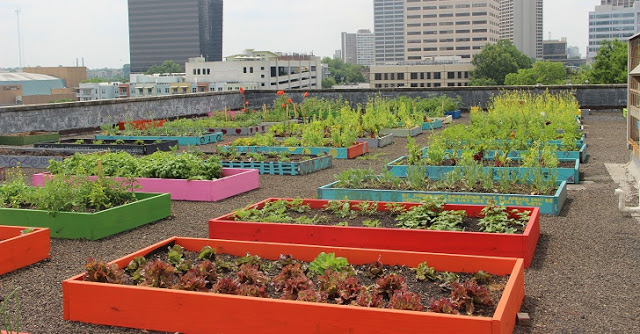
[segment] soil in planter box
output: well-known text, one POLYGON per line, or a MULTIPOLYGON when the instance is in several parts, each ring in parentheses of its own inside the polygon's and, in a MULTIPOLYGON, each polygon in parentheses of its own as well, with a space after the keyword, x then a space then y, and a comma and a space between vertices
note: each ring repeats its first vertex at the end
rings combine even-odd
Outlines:
POLYGON ((334 255, 322 253, 311 263, 297 260, 288 255, 281 255, 279 260, 273 261, 250 255, 239 257, 226 254, 216 254, 206 247, 199 253, 186 251, 180 245, 172 245, 167 248, 159 249, 143 258, 135 258, 125 270, 90 259, 86 266, 85 280, 120 284, 148 286, 211 293, 220 293, 267 298, 354 305, 367 307, 392 308, 427 312, 434 301, 447 302, 455 308, 455 312, 480 316, 492 316, 509 276, 496 276, 481 272, 473 274, 437 272, 426 263, 421 264, 418 270, 404 266, 387 266, 380 263, 352 266, 348 264, 348 260, 334 255))
MULTIPOLYGON (((482 160, 476 160, 484 167, 522 167, 522 161, 518 160, 513 160, 509 159, 508 161, 501 165, 494 160, 480 159, 482 160)), ((559 161, 557 166, 552 168, 575 168, 575 162, 569 161, 559 161)), ((457 166, 460 160, 452 159, 444 159, 438 166, 457 166)), ((405 165, 408 163, 406 158, 400 161, 395 165, 405 165)))
POLYGON ((221 161, 230 161, 253 162, 300 162, 316 158, 319 156, 307 155, 294 155, 287 152, 258 152, 242 153, 231 151, 221 152, 217 153, 209 152, 202 152, 207 156, 218 156, 221 161))
POLYGON ((380 228, 400 228, 499 233, 513 233, 522 234, 529 219, 529 214, 508 213, 505 207, 491 204, 485 207, 486 217, 468 217, 464 211, 443 211, 444 204, 434 200, 430 203, 405 210, 403 204, 395 203, 387 207, 390 211, 378 211, 378 202, 364 202, 360 204, 352 205, 345 201, 331 201, 322 209, 310 209, 308 205, 300 204, 303 200, 297 199, 292 201, 280 200, 269 202, 261 209, 242 209, 237 211, 234 219, 238 221, 283 223, 380 228))
POLYGON ((12 155, 19 156, 17 155, 28 156, 52 156, 65 157, 74 155, 74 153, 63 152, 57 151, 48 151, 44 149, 40 150, 28 150, 0 149, 0 155, 12 155))

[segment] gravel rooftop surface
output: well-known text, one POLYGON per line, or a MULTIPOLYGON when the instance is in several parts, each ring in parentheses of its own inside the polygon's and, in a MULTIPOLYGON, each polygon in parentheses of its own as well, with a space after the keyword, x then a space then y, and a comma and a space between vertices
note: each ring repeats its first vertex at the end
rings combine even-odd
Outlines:
MULTIPOLYGON (((625 120, 619 113, 593 112, 584 120, 589 156, 588 162, 580 166, 583 183, 583 190, 571 190, 560 216, 541 216, 541 235, 532 265, 525 272, 526 295, 521 312, 529 312, 532 319, 532 327, 516 327, 515 333, 640 333, 640 317, 638 313, 640 290, 637 283, 640 276, 640 223, 629 215, 618 211, 614 190, 617 186, 607 172, 604 163, 627 163, 630 155, 625 144, 625 120)), ((83 272, 83 266, 89 257, 111 261, 172 236, 207 238, 207 220, 270 197, 293 197, 316 198, 318 187, 333 181, 333 175, 347 168, 372 168, 382 171, 386 163, 407 153, 405 138, 396 138, 395 143, 384 148, 371 150, 373 159, 333 160, 333 168, 303 176, 281 176, 261 175, 259 189, 215 203, 172 201, 172 218, 151 224, 98 241, 51 239, 51 259, 0 276, 0 295, 5 295, 14 287, 21 287, 22 331, 34 333, 149 333, 145 331, 115 327, 93 325, 63 320, 61 281, 83 272)), ((418 144, 427 145, 428 133, 416 137, 418 144)), ((454 120, 455 123, 468 121, 468 114, 463 114, 462 120, 454 120)), ((43 170, 24 169, 28 174, 43 170)), ((202 150, 209 150, 214 145, 206 145, 202 150)))

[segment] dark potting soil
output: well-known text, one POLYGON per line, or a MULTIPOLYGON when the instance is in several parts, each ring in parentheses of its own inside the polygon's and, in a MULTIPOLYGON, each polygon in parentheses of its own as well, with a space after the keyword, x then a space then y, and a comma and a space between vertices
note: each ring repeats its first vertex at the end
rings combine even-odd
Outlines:
POLYGON ((73 156, 75 153, 61 152, 57 151, 37 150, 31 150, 9 149, 0 149, 0 155, 12 155, 16 156, 20 155, 25 156, 51 156, 62 157, 73 156))
MULTIPOLYGON (((364 227, 387 228, 401 228, 396 226, 398 214, 386 211, 378 211, 374 213, 365 213, 353 210, 351 214, 345 217, 342 217, 328 210, 313 209, 306 212, 302 213, 291 210, 286 211, 286 215, 294 219, 304 217, 311 218, 316 217, 314 225, 335 226, 364 227), (380 226, 371 226, 371 221, 378 221, 380 226), (363 223, 367 222, 368 226, 363 223)), ((471 232, 483 232, 478 224, 481 218, 465 216, 460 224, 456 225, 464 231, 471 232)), ((517 228, 516 234, 523 234, 526 227, 518 226, 511 226, 517 228)), ((259 220, 249 220, 247 221, 260 222, 259 220)))

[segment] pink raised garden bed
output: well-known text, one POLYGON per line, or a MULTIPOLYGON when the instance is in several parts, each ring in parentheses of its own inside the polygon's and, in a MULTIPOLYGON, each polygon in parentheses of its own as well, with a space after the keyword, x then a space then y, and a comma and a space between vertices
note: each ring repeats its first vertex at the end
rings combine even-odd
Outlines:
MULTIPOLYGON (((223 168, 223 177, 215 180, 194 180, 172 179, 148 178, 136 178, 140 187, 134 191, 139 192, 164 193, 170 193, 172 200, 200 201, 207 202, 214 202, 242 193, 255 189, 259 187, 259 171, 256 169, 243 169, 223 168)), ((48 173, 41 173, 32 175, 32 182, 34 186, 39 186, 43 185, 45 177, 53 177, 48 173)), ((123 180, 123 178, 117 178, 116 179, 123 180)))

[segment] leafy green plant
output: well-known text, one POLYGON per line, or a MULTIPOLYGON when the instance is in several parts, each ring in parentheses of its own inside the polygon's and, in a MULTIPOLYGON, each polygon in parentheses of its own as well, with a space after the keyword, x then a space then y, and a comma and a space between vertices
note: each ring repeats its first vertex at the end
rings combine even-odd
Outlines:
POLYGON ((424 281, 428 279, 432 281, 434 281, 438 279, 437 273, 433 267, 428 266, 427 262, 422 262, 415 268, 417 280, 422 281, 424 281))
POLYGON ((328 253, 321 252, 309 265, 309 272, 313 273, 316 275, 322 275, 326 270, 330 270, 338 272, 347 272, 352 270, 346 258, 340 257, 336 257, 334 253, 328 253))
POLYGON ((355 217, 357 213, 353 210, 351 210, 351 206, 348 201, 330 200, 323 206, 324 210, 329 211, 341 218, 349 218, 351 219, 355 217))
POLYGON ((20 332, 21 324, 21 304, 19 294, 20 289, 16 287, 6 296, 0 299, 0 330, 7 334, 16 333, 20 332))
POLYGON ((518 228, 524 227, 528 223, 530 216, 530 211, 519 212, 516 208, 510 212, 508 212, 506 207, 502 205, 498 205, 495 201, 489 201, 488 205, 481 210, 481 215, 483 216, 478 223, 478 224, 483 232, 494 233, 507 233, 512 234, 517 232, 518 228), (516 216, 518 218, 512 218, 512 216, 516 216))
POLYGON ((383 226, 382 225, 382 224, 379 220, 375 219, 373 220, 365 220, 361 223, 366 227, 375 228, 383 226))

